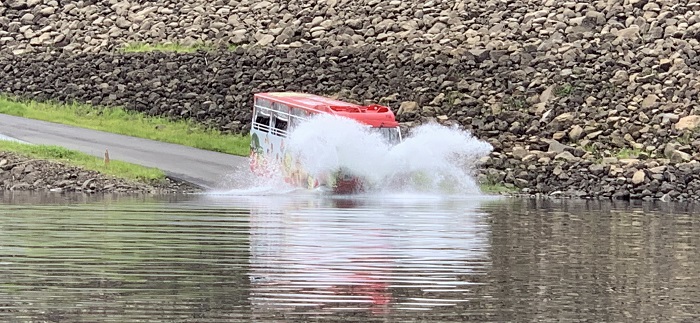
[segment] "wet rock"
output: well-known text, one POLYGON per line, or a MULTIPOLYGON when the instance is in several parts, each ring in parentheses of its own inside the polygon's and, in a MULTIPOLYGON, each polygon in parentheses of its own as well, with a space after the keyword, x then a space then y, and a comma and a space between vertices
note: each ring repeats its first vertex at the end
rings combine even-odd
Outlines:
POLYGON ((513 157, 519 160, 523 160, 524 158, 530 154, 528 150, 524 148, 520 147, 514 147, 512 151, 512 153, 513 157))
POLYGON ((567 151, 563 152, 562 152, 556 155, 554 159, 557 160, 565 160, 570 162, 579 160, 579 158, 575 156, 571 153, 567 151))
POLYGON ((568 134, 570 140, 574 142, 578 141, 581 137, 583 133, 583 129, 582 127, 578 125, 574 125, 570 130, 568 134))
POLYGON ((661 118, 661 124, 665 125, 667 124, 674 123, 678 122, 680 118, 677 114, 673 113, 664 113, 659 115, 661 118))
POLYGON ((257 45, 260 46, 266 46, 270 44, 275 40, 275 36, 271 35, 262 35, 258 41, 257 45))
POLYGON ((397 112, 398 115, 408 114, 411 113, 415 113, 418 109, 418 103, 414 101, 405 101, 407 102, 402 102, 397 112))
POLYGON ((688 129, 692 130, 698 128, 700 125, 700 116, 698 115, 693 115, 691 116, 687 116, 679 119, 677 123, 675 124, 675 128, 678 130, 688 129))
POLYGON ((543 141, 548 143, 548 151, 551 152, 557 153, 561 153, 568 150, 568 151, 572 151, 573 147, 566 145, 560 143, 559 141, 555 140, 543 140, 543 141))
POLYGON ((27 9, 28 7, 27 1, 25 0, 8 0, 6 1, 5 1, 7 6, 12 9, 18 10, 27 9))
POLYGON ((109 193, 119 192, 126 193, 175 193, 198 192, 201 190, 189 184, 169 179, 156 183, 145 183, 125 180, 101 174, 94 171, 88 171, 54 162, 42 160, 33 159, 12 153, 0 151, 0 190, 42 190, 66 192, 79 191, 90 193, 98 192, 109 193), (13 176, 3 176, 3 172, 7 172, 13 176), (79 184, 79 178, 88 178, 79 184))
POLYGON ((554 121, 564 123, 573 121, 574 117, 574 114, 569 112, 561 114, 554 118, 554 121))
POLYGON ((678 150, 673 150, 670 154, 670 161, 673 163, 680 163, 689 161, 693 158, 692 157, 691 155, 685 152, 678 150))
POLYGON ((632 182, 634 185, 638 185, 644 183, 646 176, 645 172, 643 170, 639 170, 635 172, 632 178, 632 182))

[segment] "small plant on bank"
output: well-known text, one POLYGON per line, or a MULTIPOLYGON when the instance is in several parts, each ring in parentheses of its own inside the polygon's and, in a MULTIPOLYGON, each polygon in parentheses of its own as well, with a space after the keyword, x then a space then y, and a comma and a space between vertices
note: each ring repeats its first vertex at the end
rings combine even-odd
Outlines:
POLYGON ((7 151, 33 158, 55 161, 89 170, 97 171, 101 173, 123 178, 135 180, 147 183, 159 182, 165 179, 165 173, 161 170, 114 160, 107 167, 102 158, 93 156, 76 151, 57 146, 43 145, 36 145, 0 140, 0 151, 7 151))
POLYGON ((585 151, 594 155, 598 155, 599 154, 597 146, 596 146, 593 144, 590 143, 582 146, 581 145, 581 149, 582 149, 585 151))
POLYGON ((642 153, 645 153, 641 150, 639 149, 621 148, 615 155, 615 157, 622 159, 634 158, 638 158, 642 153))
POLYGON ((583 145, 582 144, 581 149, 592 155, 597 164, 599 162, 602 160, 603 155, 596 145, 592 143, 588 143, 588 144, 583 145))
POLYGON ((688 145, 690 144, 698 138, 700 137, 700 126, 699 128, 683 130, 683 134, 682 135, 677 137, 676 139, 679 144, 684 145, 688 145))
POLYGON ((210 45, 203 43, 199 43, 191 45, 186 45, 177 43, 151 44, 138 42, 136 43, 130 43, 121 48, 121 52, 132 53, 158 52, 190 53, 198 51, 212 51, 214 48, 210 45))
MULTIPOLYGON (((205 43, 198 43, 190 45, 186 45, 179 43, 171 43, 155 44, 141 43, 140 42, 127 44, 119 49, 120 51, 126 53, 136 53, 159 52, 189 53, 193 53, 199 51, 205 51, 209 52, 215 50, 219 47, 205 43)), ((240 46, 233 44, 221 48, 230 51, 234 51, 240 46)))
POLYGON ((526 108, 527 104, 526 100, 522 97, 512 96, 510 96, 504 99, 504 101, 505 105, 512 109, 516 110, 520 110, 526 108))
POLYGON ((557 87, 556 87, 554 92, 556 96, 561 97, 566 97, 571 95, 575 89, 574 85, 573 85, 569 83, 566 83, 557 87))
POLYGON ((479 185, 480 190, 482 193, 493 194, 510 194, 517 193, 518 189, 512 185, 508 185, 487 174, 481 178, 479 185))
POLYGON ((510 194, 517 193, 518 189, 514 187, 510 187, 505 185, 506 184, 488 183, 483 183, 479 186, 482 193, 493 194, 510 194))

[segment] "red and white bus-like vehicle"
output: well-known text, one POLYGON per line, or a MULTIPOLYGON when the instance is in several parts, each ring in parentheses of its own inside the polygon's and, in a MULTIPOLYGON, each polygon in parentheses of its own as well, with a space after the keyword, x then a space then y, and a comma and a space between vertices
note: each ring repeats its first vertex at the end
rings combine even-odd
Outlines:
POLYGON ((251 170, 258 175, 269 175, 270 170, 280 170, 286 182, 293 185, 312 189, 323 186, 339 194, 354 193, 362 190, 363 182, 356 177, 338 170, 327 174, 310 174, 304 170, 299 160, 286 149, 285 142, 290 132, 303 121, 317 114, 328 114, 349 118, 366 125, 372 130, 380 133, 388 142, 395 144, 402 140, 398 122, 390 108, 380 105, 372 105, 362 106, 312 94, 291 92, 270 92, 254 94, 254 107, 252 115, 250 162, 251 170))

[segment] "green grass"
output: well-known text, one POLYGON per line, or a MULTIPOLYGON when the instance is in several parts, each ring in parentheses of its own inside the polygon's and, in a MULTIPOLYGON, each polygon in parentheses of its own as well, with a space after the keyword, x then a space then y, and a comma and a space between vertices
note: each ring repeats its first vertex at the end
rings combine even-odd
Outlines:
POLYGON ((526 107, 527 106, 527 102, 526 101, 523 97, 518 97, 510 96, 504 99, 504 104, 508 107, 512 109, 520 110, 526 107))
POLYGON ((592 144, 588 144, 581 146, 581 150, 582 149, 588 153, 590 153, 597 162, 599 162, 602 158, 603 157, 601 152, 596 145, 592 144))
POLYGON ((0 95, 0 113, 82 127, 91 129, 178 144, 202 149, 242 156, 248 156, 250 141, 249 136, 225 134, 216 130, 206 129, 201 126, 185 121, 174 121, 159 117, 152 117, 139 113, 127 111, 121 108, 99 108, 79 103, 67 104, 41 103, 30 101, 23 102, 0 95))
MULTIPOLYGON (((170 43, 152 44, 137 42, 128 44, 120 48, 120 52, 129 53, 164 52, 187 53, 191 53, 199 51, 213 51, 218 47, 204 43, 199 43, 191 45, 186 45, 178 43, 170 43)), ((230 51, 236 50, 237 45, 230 45, 225 48, 230 51)))
POLYGON ((487 183, 483 183, 479 185, 479 186, 482 193, 491 194, 508 194, 517 193, 518 189, 514 187, 509 187, 502 184, 487 183))
POLYGON ((163 180, 165 176, 164 172, 158 169, 146 167, 115 160, 110 161, 109 165, 105 165, 103 159, 76 151, 57 146, 41 145, 34 145, 8 141, 0 140, 0 151, 12 152, 32 158, 54 161, 69 165, 80 167, 84 169, 93 170, 120 178, 130 179, 148 183, 163 180))
POLYGON ((623 148, 618 151, 615 155, 615 157, 622 159, 631 158, 636 158, 640 156, 643 152, 642 150, 637 149, 623 148))
POLYGON ((201 43, 190 45, 185 45, 178 43, 172 43, 154 44, 142 43, 139 42, 127 44, 121 48, 121 52, 132 53, 140 53, 160 51, 163 52, 190 53, 195 52, 200 50, 205 51, 210 51, 214 49, 212 46, 205 44, 201 43))
POLYGON ((567 83, 564 84, 557 87, 556 86, 555 92, 554 90, 556 96, 561 97, 565 97, 571 95, 575 89, 575 86, 571 84, 567 83))

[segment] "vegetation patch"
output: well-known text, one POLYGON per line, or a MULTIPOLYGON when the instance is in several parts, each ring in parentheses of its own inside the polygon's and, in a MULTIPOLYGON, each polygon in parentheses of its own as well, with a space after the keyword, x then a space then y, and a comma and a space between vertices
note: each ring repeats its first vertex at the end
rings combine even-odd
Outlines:
POLYGON ((615 155, 615 157, 622 159, 633 158, 637 158, 645 152, 643 150, 637 149, 623 148, 618 151, 615 155))
POLYGON ((677 140, 679 144, 686 145, 690 144, 694 141, 700 137, 700 127, 698 128, 690 129, 686 129, 681 136, 677 137, 677 140))
POLYGON ((554 92, 556 96, 561 97, 565 97, 569 96, 573 93, 576 88, 575 86, 569 83, 566 83, 556 87, 554 92))
POLYGON ((485 176, 479 180, 479 188, 482 193, 491 194, 511 194, 518 193, 519 189, 512 184, 508 183, 504 183, 493 176, 485 174, 485 176))
POLYGON ((135 43, 130 43, 121 48, 121 52, 131 53, 160 52, 190 53, 200 51, 212 51, 214 48, 211 46, 203 43, 199 43, 191 45, 186 45, 178 43, 173 43, 153 44, 137 42, 135 43))
POLYGON ((516 187, 498 183, 483 183, 479 185, 479 186, 482 193, 491 194, 511 194, 519 192, 516 187))
POLYGON ((524 109, 527 105, 527 103, 524 97, 520 96, 510 96, 504 99, 504 101, 505 105, 511 109, 520 110, 524 109))
POLYGON ((603 151, 600 150, 597 145, 596 145, 592 143, 588 143, 586 144, 581 146, 581 149, 585 151, 591 155, 595 161, 596 163, 600 163, 602 161, 603 155, 603 151))
POLYGON ((225 134, 217 130, 207 129, 192 122, 182 120, 176 121, 161 117, 153 117, 140 113, 128 111, 120 107, 106 108, 77 103, 68 104, 48 103, 41 103, 33 101, 22 101, 7 97, 0 96, 0 113, 76 126, 86 128, 188 146, 213 151, 248 157, 250 141, 249 136, 225 134))
MULTIPOLYGON (((127 44, 120 49, 121 52, 128 53, 164 52, 185 53, 191 53, 199 51, 213 51, 219 48, 210 44, 202 43, 198 43, 190 45, 186 45, 179 43, 170 43, 152 44, 139 42, 127 44)), ((226 49, 231 51, 236 49, 237 45, 229 45, 226 49)))
POLYGON ((135 180, 147 183, 157 182, 165 179, 165 173, 159 169, 142 166, 120 161, 113 160, 106 164, 103 159, 76 151, 57 146, 28 144, 11 141, 0 140, 0 151, 12 152, 32 158, 55 161, 68 165, 76 166, 84 169, 97 171, 104 174, 116 176, 115 177, 135 180))

